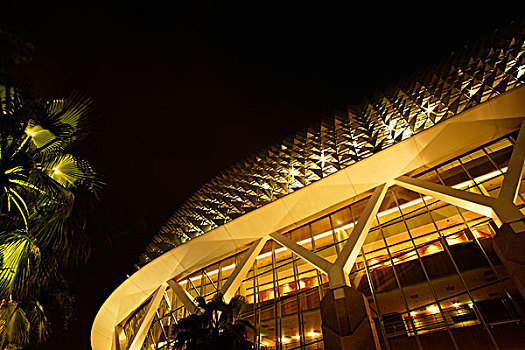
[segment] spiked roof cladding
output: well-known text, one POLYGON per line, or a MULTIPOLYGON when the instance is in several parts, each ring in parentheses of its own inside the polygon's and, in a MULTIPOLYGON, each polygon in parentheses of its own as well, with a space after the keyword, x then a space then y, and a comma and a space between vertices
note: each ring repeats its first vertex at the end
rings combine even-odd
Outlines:
POLYGON ((389 87, 383 94, 379 94, 342 114, 337 114, 264 149, 218 174, 198 190, 175 212, 149 245, 139 261, 144 264, 185 241, 205 233, 242 215, 304 187, 428 128, 492 98, 525 83, 525 26, 521 21, 499 31, 473 45, 451 55, 437 64, 389 87))

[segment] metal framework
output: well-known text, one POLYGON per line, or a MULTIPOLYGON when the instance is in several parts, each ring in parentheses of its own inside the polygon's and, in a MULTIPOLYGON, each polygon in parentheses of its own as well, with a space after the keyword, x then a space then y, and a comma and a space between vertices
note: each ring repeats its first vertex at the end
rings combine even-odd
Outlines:
MULTIPOLYGON (((219 290, 228 302, 234 296, 268 240, 273 240, 328 276, 330 288, 335 290, 350 283, 348 276, 362 248, 374 220, 378 220, 378 211, 390 186, 396 185, 491 218, 499 225, 510 224, 516 232, 525 232, 524 216, 515 204, 524 169, 525 153, 525 127, 523 108, 524 87, 499 98, 475 109, 482 116, 459 116, 453 120, 447 120, 525 83, 525 30, 523 24, 515 24, 473 46, 451 56, 432 68, 390 87, 387 91, 342 114, 308 128, 256 154, 224 171, 200 189, 172 216, 140 258, 141 265, 157 259, 134 274, 105 303, 96 319, 92 339, 100 339, 100 344, 113 344, 113 349, 119 349, 124 324, 139 306, 143 307, 134 335, 127 343, 127 349, 140 349, 169 287, 190 314, 200 312, 191 295, 177 281, 205 265, 249 247, 219 290), (412 165, 378 170, 379 180, 372 176, 369 188, 363 185, 352 194, 348 194, 349 200, 369 190, 374 190, 343 247, 338 246, 336 261, 330 262, 319 253, 308 249, 281 233, 288 223, 289 209, 279 199, 287 195, 301 199, 296 191, 317 181, 324 180, 302 191, 319 195, 320 184, 328 189, 334 178, 356 175, 370 177, 370 172, 388 161, 380 154, 360 164, 354 164, 403 140, 407 141, 381 154, 398 155, 422 159, 412 165), (433 164, 451 155, 448 151, 436 151, 431 147, 440 147, 457 120, 462 120, 462 133, 471 125, 491 124, 489 131, 506 123, 505 118, 514 119, 500 129, 513 131, 522 124, 498 196, 494 197, 430 182, 409 176, 412 170, 433 164), (516 107, 496 112, 498 120, 493 123, 486 110, 503 106, 502 99, 516 107), (270 225, 261 228, 262 220, 275 219, 281 226, 270 225), (411 137, 441 122, 445 122, 424 134, 411 137), (248 229, 260 230, 255 234, 241 235, 248 229), (104 327, 111 323, 112 331, 106 332, 104 327), (206 237, 195 238, 211 230, 206 237), (248 213, 269 204, 255 213, 248 213), (194 252, 202 248, 202 254, 194 252)), ((306 211, 305 217, 310 218, 330 206, 306 211)), ((392 257, 385 241, 390 260, 393 264, 392 257)))
MULTIPOLYGON (((233 297, 267 240, 272 239, 287 248, 319 270, 328 275, 330 288, 334 290, 337 299, 337 288, 350 284, 348 276, 357 256, 360 252, 369 230, 388 189, 391 184, 382 184, 375 189, 346 243, 333 264, 318 254, 307 249, 277 232, 253 242, 240 263, 236 265, 235 269, 221 289, 227 302, 233 297)), ((525 132, 525 120, 521 126, 519 134, 510 160, 508 169, 504 176, 502 189, 498 198, 489 197, 418 179, 405 176, 401 176, 394 181, 395 184, 422 194, 428 195, 447 203, 491 217, 499 224, 508 223, 517 225, 513 228, 518 232, 525 232, 524 221, 525 217, 514 203, 517 195, 524 166, 525 132)), ((132 350, 139 349, 153 318, 153 313, 160 303, 161 298, 166 286, 161 286, 153 295, 137 332, 128 349, 132 350)), ((177 282, 170 280, 168 284, 190 312, 200 312, 190 298, 177 282)))
POLYGON ((202 187, 177 210, 147 247, 138 263, 145 264, 178 245, 306 186, 452 117, 525 83, 525 48, 524 44, 525 30, 522 23, 517 23, 498 32, 473 45, 451 55, 439 63, 411 77, 391 86, 384 92, 343 113, 311 126, 284 140, 271 146, 223 171, 202 187))

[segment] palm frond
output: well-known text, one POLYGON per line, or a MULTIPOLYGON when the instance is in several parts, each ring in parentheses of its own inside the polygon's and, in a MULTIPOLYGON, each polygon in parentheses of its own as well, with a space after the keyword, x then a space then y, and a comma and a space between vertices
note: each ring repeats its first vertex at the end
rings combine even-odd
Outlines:
POLYGON ((28 317, 30 324, 30 332, 36 343, 40 343, 46 340, 50 334, 49 325, 48 321, 43 308, 41 304, 37 300, 34 306, 28 313, 28 317))
POLYGON ((30 324, 24 311, 22 310, 17 302, 13 301, 6 302, 4 298, 0 307, 0 346, 2 349, 19 348, 25 346, 29 341, 29 334, 30 324))
POLYGON ((0 234, 0 256, 2 260, 2 264, 0 272, 0 295, 4 297, 13 296, 17 298, 22 298, 33 292, 31 287, 34 282, 34 277, 38 276, 38 270, 40 265, 41 253, 38 247, 24 231, 4 232, 0 234))
POLYGON ((60 122, 70 126, 74 132, 78 132, 80 127, 84 126, 87 116, 92 112, 92 100, 77 92, 73 92, 68 98, 54 100, 49 103, 49 112, 53 115, 58 115, 60 122))

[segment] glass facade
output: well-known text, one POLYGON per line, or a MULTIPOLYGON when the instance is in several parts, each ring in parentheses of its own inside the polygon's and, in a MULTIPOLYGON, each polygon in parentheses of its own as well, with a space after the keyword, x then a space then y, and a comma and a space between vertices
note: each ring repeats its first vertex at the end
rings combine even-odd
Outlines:
MULTIPOLYGON (((523 301, 493 248, 496 226, 491 219, 397 186, 391 186, 388 191, 350 275, 351 285, 366 296, 382 349, 520 348, 525 346, 523 319, 523 301)), ((244 317, 256 328, 250 335, 257 349, 323 349, 320 303, 328 287, 328 277, 279 243, 269 240, 257 257, 237 293, 245 297, 249 307, 244 317)), ((515 134, 511 135, 430 169, 423 169, 411 176, 463 190, 497 197, 513 147, 515 134)), ((283 234, 300 245, 333 262, 344 245, 367 202, 369 194, 356 200, 350 205, 283 234)), ((221 288, 243 256, 242 252, 181 278, 178 282, 193 297, 202 296, 208 300, 221 288)), ((172 291, 168 288, 148 333, 142 349, 170 349, 170 341, 173 337, 173 324, 189 314, 172 291)), ((147 306, 147 302, 126 320, 120 337, 123 346, 132 338, 147 306)), ((523 212, 525 186, 521 186, 517 203, 523 212)))

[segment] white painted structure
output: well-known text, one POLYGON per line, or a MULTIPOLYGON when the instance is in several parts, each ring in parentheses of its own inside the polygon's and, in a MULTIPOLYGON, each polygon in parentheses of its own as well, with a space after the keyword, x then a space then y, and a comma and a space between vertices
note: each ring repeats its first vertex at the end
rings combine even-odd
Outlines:
POLYGON ((516 197, 517 188, 522 177, 525 148, 525 85, 503 94, 426 130, 310 185, 238 218, 175 248, 143 267, 121 284, 103 304, 94 321, 91 334, 91 343, 94 350, 119 349, 118 339, 122 323, 138 308, 151 298, 140 328, 128 348, 133 350, 140 349, 165 289, 170 287, 188 309, 198 312, 190 296, 178 285, 177 280, 207 265, 250 247, 222 289, 227 300, 234 295, 247 271, 268 239, 272 239, 285 246, 320 270, 328 274, 332 290, 348 283, 348 273, 352 267, 388 187, 395 184, 493 218, 498 224, 512 223, 517 231, 524 231, 521 213, 513 203, 516 197), (430 168, 446 160, 457 156, 522 127, 512 156, 499 197, 493 198, 419 180, 409 177, 412 171, 423 168, 430 168), (314 219, 343 207, 368 194, 373 189, 373 194, 346 244, 334 264, 295 243, 280 234, 314 219))

